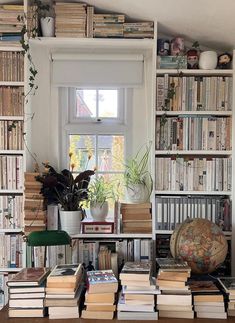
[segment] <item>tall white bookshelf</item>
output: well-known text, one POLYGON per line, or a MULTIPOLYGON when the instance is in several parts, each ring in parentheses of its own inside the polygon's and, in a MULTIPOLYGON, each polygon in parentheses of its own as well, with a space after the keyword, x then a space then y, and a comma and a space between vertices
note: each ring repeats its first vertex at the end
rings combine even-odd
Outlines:
MULTIPOLYGON (((164 150, 159 148, 155 150, 155 158, 179 158, 183 158, 187 157, 191 159, 200 158, 231 158, 232 167, 231 174, 233 174, 235 153, 234 150, 234 129, 235 125, 234 116, 234 69, 224 70, 182 70, 156 69, 156 77, 163 77, 166 75, 174 77, 199 77, 227 77, 231 78, 233 85, 233 89, 230 87, 230 93, 232 100, 231 110, 224 111, 213 109, 198 111, 187 111, 187 106, 185 111, 155 111, 155 118, 196 118, 203 118, 210 117, 219 119, 220 118, 231 118, 231 149, 225 150, 219 150, 215 149, 211 150, 207 150, 203 149, 199 150, 188 149, 186 150, 172 149, 168 147, 164 147, 164 150)), ((155 182, 155 198, 162 197, 171 197, 176 196, 183 199, 185 197, 189 196, 193 198, 202 197, 202 196, 206 198, 211 196, 220 197, 226 197, 230 199, 233 205, 234 197, 234 187, 235 183, 233 177, 232 182, 232 186, 231 190, 199 190, 164 190, 157 188, 155 182)), ((231 215, 231 220, 232 226, 231 231, 225 231, 226 238, 231 241, 231 256, 232 254, 231 265, 233 275, 235 271, 235 260, 233 256, 233 252, 235 245, 234 239, 232 237, 234 234, 234 208, 232 208, 231 215)), ((156 226, 155 235, 162 234, 170 235, 173 231, 171 230, 158 229, 156 226)), ((155 124, 155 134, 159 130, 155 124)), ((158 168, 154 176, 158 176, 158 168)), ((156 219, 158 216, 156 208, 156 219)), ((158 90, 156 84, 156 93, 158 90)))

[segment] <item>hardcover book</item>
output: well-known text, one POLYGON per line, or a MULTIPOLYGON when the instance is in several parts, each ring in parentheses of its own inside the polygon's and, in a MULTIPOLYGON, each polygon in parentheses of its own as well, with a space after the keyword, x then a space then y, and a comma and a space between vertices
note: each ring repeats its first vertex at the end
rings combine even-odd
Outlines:
POLYGON ((213 281, 209 281, 207 280, 203 281, 195 280, 190 280, 188 283, 188 284, 190 288, 193 293, 211 293, 220 292, 219 288, 217 287, 213 281))
POLYGON ((158 266, 159 264, 160 270, 171 271, 191 271, 191 269, 188 265, 186 261, 184 261, 172 258, 156 258, 158 266))
POLYGON ((126 262, 120 274, 120 279, 123 280, 135 280, 148 281, 150 280, 151 266, 151 262, 126 262))
MULTIPOLYGON (((70 283, 76 282, 81 275, 82 273, 82 265, 80 264, 66 264, 62 265, 56 265, 50 274, 47 279, 47 283, 52 282, 59 282, 57 283, 64 282, 72 282, 70 283)), ((48 283, 47 286, 48 288, 48 283)))
POLYGON ((7 285, 11 287, 11 286, 15 287, 16 286, 39 286, 45 279, 49 273, 50 272, 49 269, 45 268, 37 267, 35 268, 24 268, 11 279, 7 282, 7 285))
POLYGON ((235 277, 225 277, 221 278, 218 278, 218 280, 219 282, 227 293, 230 293, 235 291, 235 277))

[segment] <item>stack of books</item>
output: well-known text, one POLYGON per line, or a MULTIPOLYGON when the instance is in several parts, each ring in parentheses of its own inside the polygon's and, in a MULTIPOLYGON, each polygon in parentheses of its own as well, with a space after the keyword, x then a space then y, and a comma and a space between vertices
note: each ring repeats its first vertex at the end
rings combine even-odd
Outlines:
POLYGON ((123 24, 125 20, 125 16, 121 14, 94 14, 93 17, 94 29, 93 34, 94 32, 94 37, 99 38, 109 38, 107 37, 113 38, 111 37, 118 38, 123 38, 123 24))
POLYGON ((148 22, 137 22, 125 23, 123 24, 124 32, 124 38, 153 38, 154 36, 154 23, 150 21, 148 22))
POLYGON ((191 270, 187 263, 187 262, 182 261, 171 258, 157 258, 157 263, 159 267, 156 283, 161 291, 161 295, 158 296, 157 301, 157 308, 159 311, 159 317, 180 318, 194 318, 194 313, 192 307, 192 295, 189 287, 186 283, 190 276, 191 270))
POLYGON ((158 315, 155 311, 155 295, 160 293, 158 289, 157 289, 155 284, 152 280, 151 274, 152 270, 151 266, 151 262, 126 262, 120 274, 120 278, 122 286, 122 291, 119 296, 118 308, 118 319, 122 319, 124 320, 128 319, 141 320, 154 320, 158 318, 158 315))
POLYGON ((197 281, 199 280, 190 280, 189 283, 193 296, 194 310, 196 314, 197 318, 208 318, 225 319, 227 318, 227 314, 225 310, 224 298, 222 293, 213 281, 207 280, 197 281))
POLYGON ((55 7, 55 12, 56 16, 55 23, 55 33, 56 37, 68 37, 81 38, 86 37, 86 4, 82 3, 74 3, 60 2, 56 2, 55 7))
POLYGON ((126 233, 151 233, 152 231, 151 209, 151 203, 132 204, 128 203, 121 203, 120 210, 120 212, 122 216, 122 222, 123 232, 126 233))
POLYGON ((219 278, 218 280, 221 285, 228 296, 227 313, 228 316, 235 316, 235 277, 222 277, 224 278, 219 278))
POLYGON ((44 317, 44 308, 45 288, 44 284, 46 278, 49 273, 49 270, 45 268, 24 268, 12 278, 8 280, 7 284, 9 288, 9 317, 44 317))
POLYGON ((46 300, 44 305, 48 307, 49 319, 75 318, 80 318, 79 311, 80 302, 83 290, 83 268, 81 264, 67 264, 63 265, 56 265, 50 274, 47 279, 46 290, 46 300))
POLYGON ((39 173, 28 173, 28 172, 24 174, 25 180, 25 193, 24 216, 24 220, 25 228, 24 228, 26 235, 32 231, 41 231, 45 230, 46 226, 45 221, 46 223, 46 213, 44 210, 44 205, 43 201, 44 201, 42 194, 40 194, 42 183, 38 182, 35 177, 39 175, 39 173))
POLYGON ((115 294, 118 288, 118 282, 112 270, 101 270, 97 271, 87 271, 87 291, 85 297, 85 302, 86 308, 82 312, 82 318, 91 319, 112 319, 114 315, 116 309, 115 300, 115 294))
POLYGON ((23 16, 24 14, 24 6, 22 5, 10 5, 5 4, 0 6, 0 44, 4 42, 8 42, 8 46, 10 43, 14 45, 18 43, 18 45, 21 38, 21 30, 23 26, 23 22, 18 20, 17 16, 23 16))

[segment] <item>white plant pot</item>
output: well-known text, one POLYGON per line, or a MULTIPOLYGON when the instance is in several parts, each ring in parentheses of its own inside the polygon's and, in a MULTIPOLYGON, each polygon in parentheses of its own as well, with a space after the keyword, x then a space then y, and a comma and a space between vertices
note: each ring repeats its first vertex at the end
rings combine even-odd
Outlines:
POLYGON ((81 230, 81 223, 82 215, 82 211, 79 210, 75 211, 66 211, 60 210, 59 215, 60 213, 60 218, 61 230, 67 231, 66 232, 70 235, 79 234, 81 230))
POLYGON ((40 20, 41 24, 42 36, 45 37, 54 37, 55 33, 55 21, 53 17, 42 17, 40 20))
POLYGON ((217 59, 218 61, 217 54, 215 51, 205 51, 201 53, 199 59, 199 68, 202 69, 206 69, 211 70, 216 68, 217 64, 217 59))
POLYGON ((103 203, 97 203, 93 205, 90 206, 90 211, 92 218, 96 221, 105 221, 106 218, 108 214, 108 209, 109 209, 107 200, 103 203))
POLYGON ((127 189, 127 197, 129 201, 129 202, 134 203, 146 203, 149 198, 149 191, 147 187, 145 185, 141 184, 134 184, 136 185, 129 186, 127 189))

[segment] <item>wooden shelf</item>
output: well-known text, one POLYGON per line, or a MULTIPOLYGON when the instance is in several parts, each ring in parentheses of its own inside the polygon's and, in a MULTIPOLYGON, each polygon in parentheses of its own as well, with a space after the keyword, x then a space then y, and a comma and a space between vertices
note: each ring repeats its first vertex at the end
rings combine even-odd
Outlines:
POLYGON ((152 238, 152 234, 150 233, 144 233, 146 234, 138 233, 122 233, 120 234, 79 234, 71 236, 72 239, 76 239, 93 238, 111 238, 109 239, 118 238, 152 238))
POLYGON ((164 74, 179 75, 177 74, 182 73, 185 75, 193 75, 191 76, 198 75, 212 75, 210 76, 216 75, 214 76, 219 75, 232 76, 233 74, 233 70, 231 69, 224 69, 218 70, 220 69, 209 70, 191 69, 178 69, 180 70, 174 69, 157 69, 156 72, 159 75, 164 74))
POLYGON ((19 229, 0 229, 0 233, 21 233, 23 231, 22 228, 17 228, 19 229))
POLYGON ((0 189, 0 194, 10 194, 8 195, 17 194, 23 194, 24 190, 23 192, 23 188, 22 190, 14 190, 0 189))
POLYGON ((230 151, 222 150, 224 151, 208 150, 210 151, 206 150, 155 150, 155 154, 156 156, 163 155, 200 155, 198 156, 204 155, 223 156, 228 156, 232 155, 232 151, 228 150, 230 151))
POLYGON ((232 111, 156 111, 156 116, 160 116, 164 115, 169 116, 188 116, 193 115, 202 116, 206 115, 211 116, 232 116, 232 111))
POLYGON ((0 267, 0 272, 18 272, 22 270, 24 268, 16 268, 2 267, 1 269, 0 267))
POLYGON ((4 120, 9 121, 22 121, 24 120, 24 116, 0 116, 0 120, 6 121, 4 120))
POLYGON ((155 195, 226 195, 228 196, 232 194, 232 192, 230 191, 174 191, 160 190, 156 190, 155 193, 155 195))
POLYGON ((10 81, 0 81, 0 86, 22 86, 22 87, 24 86, 24 82, 10 81))
POLYGON ((11 45, 7 46, 7 42, 6 42, 2 45, 1 43, 0 46, 0 51, 21 51, 19 52, 23 51, 23 49, 20 43, 18 42, 17 41, 15 46, 11 45))
POLYGON ((24 150, 0 150, 0 155, 23 155, 25 154, 24 150))

